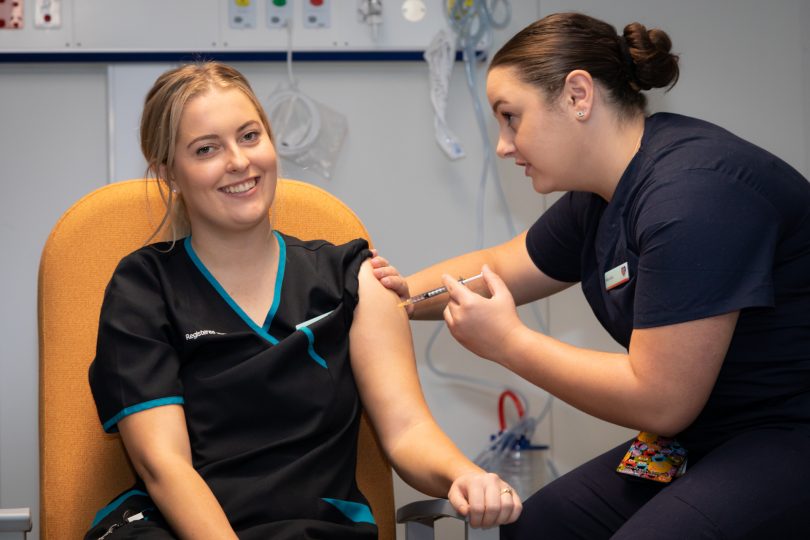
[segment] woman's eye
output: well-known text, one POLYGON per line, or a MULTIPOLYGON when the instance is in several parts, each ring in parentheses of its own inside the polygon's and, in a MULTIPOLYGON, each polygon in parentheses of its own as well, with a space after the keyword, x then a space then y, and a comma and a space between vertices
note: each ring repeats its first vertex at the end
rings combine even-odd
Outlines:
POLYGON ((511 127, 515 116, 510 113, 503 113, 503 117, 505 120, 506 125, 511 127))
POLYGON ((206 145, 198 148, 195 153, 199 156, 204 156, 209 154, 213 151, 213 147, 210 145, 206 145))
POLYGON ((243 135, 243 140, 250 142, 258 140, 258 139, 260 135, 258 131, 252 131, 243 135))

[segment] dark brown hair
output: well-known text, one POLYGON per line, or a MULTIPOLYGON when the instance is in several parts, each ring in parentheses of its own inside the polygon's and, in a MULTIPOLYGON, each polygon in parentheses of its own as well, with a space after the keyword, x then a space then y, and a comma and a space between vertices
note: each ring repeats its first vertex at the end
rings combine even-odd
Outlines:
POLYGON ((562 89, 567 75, 575 69, 585 70, 607 90, 609 100, 617 105, 622 116, 632 116, 646 109, 646 97, 640 92, 652 88, 673 87, 679 77, 678 56, 670 52, 671 44, 669 36, 660 29, 647 30, 644 25, 634 22, 625 27, 622 36, 617 35, 615 28, 608 23, 580 13, 557 13, 538 20, 522 30, 507 42, 494 56, 489 68, 504 67, 514 68, 522 81, 536 86, 543 90, 549 100, 558 96, 562 89))

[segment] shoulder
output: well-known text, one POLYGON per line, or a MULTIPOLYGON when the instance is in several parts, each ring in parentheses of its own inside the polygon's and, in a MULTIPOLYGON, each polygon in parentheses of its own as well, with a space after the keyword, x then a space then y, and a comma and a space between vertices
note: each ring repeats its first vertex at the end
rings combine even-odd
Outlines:
POLYGON ((159 242, 143 246, 128 254, 122 258, 119 264, 129 265, 143 263, 148 261, 160 263, 168 260, 174 257, 183 250, 183 238, 174 242, 159 242))
POLYGON ((278 235, 283 239, 288 248, 299 249, 313 252, 351 249, 354 245, 362 245, 367 247, 368 243, 365 239, 357 238, 345 243, 339 244, 335 244, 323 239, 319 239, 303 240, 277 230, 278 235))
POLYGON ((181 240, 174 242, 160 242, 141 247, 125 256, 118 262, 111 279, 111 286, 124 281, 150 281, 159 280, 158 276, 165 273, 181 259, 188 259, 181 240))
POLYGON ((302 290, 315 288, 322 291, 332 291, 329 293, 343 298, 347 293, 354 298, 358 288, 358 276, 361 265, 370 255, 367 241, 360 238, 338 245, 324 240, 302 240, 282 233, 278 233, 284 254, 284 278, 286 282, 300 286, 302 290))
POLYGON ((658 113, 647 118, 641 152, 648 165, 653 165, 659 176, 676 172, 699 171, 712 172, 751 183, 756 180, 756 176, 764 173, 777 171, 781 173, 798 174, 788 164, 766 150, 724 128, 707 121, 670 113, 658 113))
POLYGON ((298 257, 312 261, 325 260, 340 261, 348 258, 352 258, 359 255, 368 249, 368 242, 364 239, 358 238, 342 244, 334 244, 326 240, 321 239, 309 240, 302 240, 293 236, 278 232, 278 234, 283 243, 288 257, 298 257))
POLYGON ((806 200, 808 188, 806 180, 787 163, 764 149, 710 122, 674 114, 660 113, 648 117, 638 165, 636 166, 638 202, 650 198, 654 200, 662 197, 669 201, 697 196, 707 197, 715 203, 730 191, 745 193, 747 197, 764 201, 776 207, 781 207, 797 196, 806 200))

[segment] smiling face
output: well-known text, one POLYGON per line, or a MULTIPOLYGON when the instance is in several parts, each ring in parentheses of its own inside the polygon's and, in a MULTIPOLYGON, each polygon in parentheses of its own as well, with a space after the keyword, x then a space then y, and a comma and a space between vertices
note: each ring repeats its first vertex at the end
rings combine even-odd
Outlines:
POLYGON ((487 80, 487 96, 499 125, 499 138, 496 151, 500 158, 513 158, 517 166, 523 167, 526 176, 530 177, 535 191, 545 194, 552 192, 572 189, 571 172, 577 170, 580 156, 577 150, 579 128, 574 116, 564 107, 562 98, 550 104, 540 89, 522 81, 516 76, 514 68, 496 67, 489 72, 487 80))
POLYGON ((274 198, 277 181, 277 167, 276 154, 271 140, 254 105, 244 92, 236 88, 223 89, 213 87, 208 91, 189 100, 184 107, 179 124, 171 177, 173 184, 184 200, 194 235, 212 233, 220 235, 269 225, 268 213, 274 198))

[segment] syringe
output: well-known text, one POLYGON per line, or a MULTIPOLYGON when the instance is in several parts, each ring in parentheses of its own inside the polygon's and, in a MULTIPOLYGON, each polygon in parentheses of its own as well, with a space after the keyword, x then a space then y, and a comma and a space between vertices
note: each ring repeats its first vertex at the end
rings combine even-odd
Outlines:
MULTIPOLYGON (((404 301, 398 304, 398 307, 402 307, 412 305, 429 299, 433 297, 447 292, 447 287, 443 286, 411 297, 404 301)), ((459 283, 466 284, 482 277, 481 273, 477 274, 477 275, 462 279, 459 279, 459 283)))

